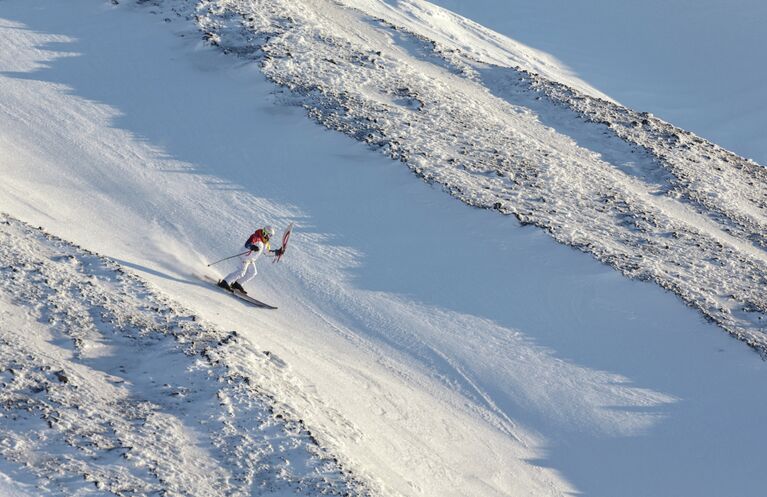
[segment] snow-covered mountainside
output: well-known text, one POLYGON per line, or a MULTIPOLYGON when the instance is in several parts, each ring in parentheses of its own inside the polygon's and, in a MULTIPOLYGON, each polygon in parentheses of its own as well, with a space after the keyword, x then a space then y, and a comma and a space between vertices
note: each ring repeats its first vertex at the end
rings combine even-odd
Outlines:
POLYGON ((757 62, 763 60, 763 47, 767 46, 767 30, 760 28, 767 16, 767 5, 761 0, 738 0, 731 2, 720 0, 645 0, 641 2, 542 0, 432 0, 433 2, 518 41, 550 53, 592 85, 628 107, 652 112, 662 119, 707 139, 725 148, 762 164, 767 164, 767 144, 764 133, 767 128, 767 107, 764 102, 764 82, 767 78, 767 65, 757 62))
MULTIPOLYGON (((564 73, 550 59, 423 0, 405 0, 392 4, 374 0, 348 0, 337 2, 252 1, 222 0, 198 2, 193 13, 206 38, 226 51, 259 60, 267 77, 291 90, 290 97, 322 124, 350 135, 403 162, 425 180, 439 184, 466 203, 515 215, 523 222, 546 228, 557 240, 593 254, 631 277, 654 281, 677 294, 734 335, 763 352, 767 350, 767 169, 647 114, 622 107, 564 73)), ((189 8, 175 7, 179 15, 191 16, 189 8)))
POLYGON ((704 316, 760 349, 764 278, 763 181, 759 167, 653 117, 624 108, 560 66, 555 59, 423 1, 0 0, 0 213, 4 211, 0 269, 1 382, 0 425, 0 493, 14 496, 129 495, 296 495, 339 494, 428 497, 590 496, 595 497, 762 497, 767 481, 763 468, 767 362, 704 316), (247 290, 280 310, 255 309, 209 283, 234 269, 234 263, 207 264, 237 252, 255 227, 296 225, 289 251, 278 265, 262 260, 247 290))
POLYGON ((343 470, 337 459, 323 450, 301 420, 262 386, 291 389, 285 363, 268 351, 257 351, 234 331, 226 332, 215 329, 109 260, 69 244, 3 215, 0 219, 0 360, 3 366, 0 378, 0 470, 33 488, 56 495, 183 495, 206 496, 263 494, 274 495, 365 495, 360 486, 343 470))

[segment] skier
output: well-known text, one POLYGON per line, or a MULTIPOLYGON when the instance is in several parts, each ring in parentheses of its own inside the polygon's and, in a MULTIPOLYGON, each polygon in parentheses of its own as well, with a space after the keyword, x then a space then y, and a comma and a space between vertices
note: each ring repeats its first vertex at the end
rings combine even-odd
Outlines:
POLYGON ((219 281, 218 286, 229 291, 235 290, 247 294, 242 285, 256 276, 257 272, 255 263, 262 253, 267 252, 279 257, 284 251, 284 246, 274 250, 270 249, 270 240, 275 234, 275 229, 271 226, 267 226, 256 230, 247 240, 244 246, 248 251, 240 256, 241 266, 223 279, 219 281))

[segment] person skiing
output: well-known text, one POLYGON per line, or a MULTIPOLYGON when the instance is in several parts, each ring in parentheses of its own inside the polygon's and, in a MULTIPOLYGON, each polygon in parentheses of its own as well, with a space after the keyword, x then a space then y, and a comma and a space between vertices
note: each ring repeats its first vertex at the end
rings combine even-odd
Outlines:
POLYGON ((267 226, 258 229, 248 238, 243 247, 249 250, 240 256, 241 266, 218 282, 218 286, 232 292, 235 290, 247 294, 242 285, 255 277, 257 273, 255 262, 264 252, 268 252, 276 256, 281 256, 284 251, 284 246, 274 250, 270 249, 270 239, 276 234, 275 229, 271 226, 267 226))

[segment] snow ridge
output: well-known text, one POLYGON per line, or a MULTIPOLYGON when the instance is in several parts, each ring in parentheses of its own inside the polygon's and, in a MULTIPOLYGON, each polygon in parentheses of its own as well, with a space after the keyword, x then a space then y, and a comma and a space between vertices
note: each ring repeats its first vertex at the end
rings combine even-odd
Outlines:
POLYGON ((268 392, 268 386, 291 389, 285 363, 268 351, 257 351, 236 333, 214 330, 113 262, 51 236, 7 216, 0 217, 0 353, 4 368, 0 375, 0 461, 0 472, 13 476, 13 480, 35 486, 35 495, 193 495, 197 496, 296 495, 369 495, 361 483, 332 455, 322 448, 302 420, 268 392))
POLYGON ((521 45, 427 2, 410 0, 393 3, 373 0, 323 1, 201 0, 193 7, 171 0, 157 4, 196 22, 205 39, 222 50, 259 61, 265 75, 286 90, 281 94, 285 102, 305 107, 311 117, 331 129, 338 130, 406 164, 417 175, 468 204, 517 216, 521 222, 545 228, 556 240, 587 252, 633 278, 655 281, 763 354, 767 353, 767 238, 767 172, 763 167, 652 116, 618 105, 521 45))

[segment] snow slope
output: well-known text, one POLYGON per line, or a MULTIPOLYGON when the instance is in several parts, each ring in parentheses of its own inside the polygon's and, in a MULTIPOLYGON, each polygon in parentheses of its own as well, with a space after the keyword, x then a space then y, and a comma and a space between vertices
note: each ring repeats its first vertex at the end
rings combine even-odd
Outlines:
POLYGON ((760 0, 650 0, 639 2, 544 0, 533 2, 521 0, 434 0, 435 3, 521 42, 546 51, 594 86, 629 107, 652 112, 663 119, 762 164, 767 163, 767 102, 763 91, 767 75, 763 49, 767 44, 767 31, 763 27, 767 14, 767 5, 760 0))
POLYGON ((365 495, 332 456, 323 451, 301 420, 279 403, 262 385, 291 390, 291 381, 282 361, 268 351, 257 351, 234 332, 225 333, 211 327, 109 261, 3 216, 0 220, 2 293, 0 304, 0 359, 5 368, 1 374, 0 454, 13 477, 34 482, 38 492, 70 496, 96 494, 133 495, 187 495, 204 496, 265 494, 272 495, 365 495))
POLYGON ((645 113, 633 111, 612 102, 567 75, 550 60, 465 19, 420 0, 396 2, 397 8, 376 0, 350 0, 346 2, 243 2, 223 0, 200 4, 194 17, 209 42, 247 58, 261 61, 262 69, 270 79, 292 90, 291 101, 300 103, 322 124, 345 133, 407 164, 415 173, 471 205, 492 208, 547 229, 556 239, 591 253, 632 277, 654 281, 673 291, 736 336, 763 352, 767 351, 767 299, 763 290, 767 283, 767 169, 645 113))
MULTIPOLYGON (((355 141, 310 124, 303 111, 283 104, 306 101, 263 80, 259 67, 203 45, 196 25, 150 4, 137 9, 83 0, 69 2, 4 0, 0 5, 0 165, 3 175, 0 209, 110 257, 221 330, 235 330, 259 350, 269 350, 283 361, 294 383, 264 381, 276 400, 299 414, 318 441, 377 493, 385 495, 613 495, 761 495, 766 480, 761 471, 762 421, 767 413, 763 361, 656 285, 627 280, 589 256, 553 242, 545 233, 488 210, 470 209, 355 141), (291 219, 299 224, 289 257, 277 266, 264 264, 251 292, 281 307, 277 313, 255 312, 200 281, 206 262, 235 252, 253 225, 267 221, 284 226, 291 219)), ((406 93, 387 97, 406 106, 419 105, 406 93)))

